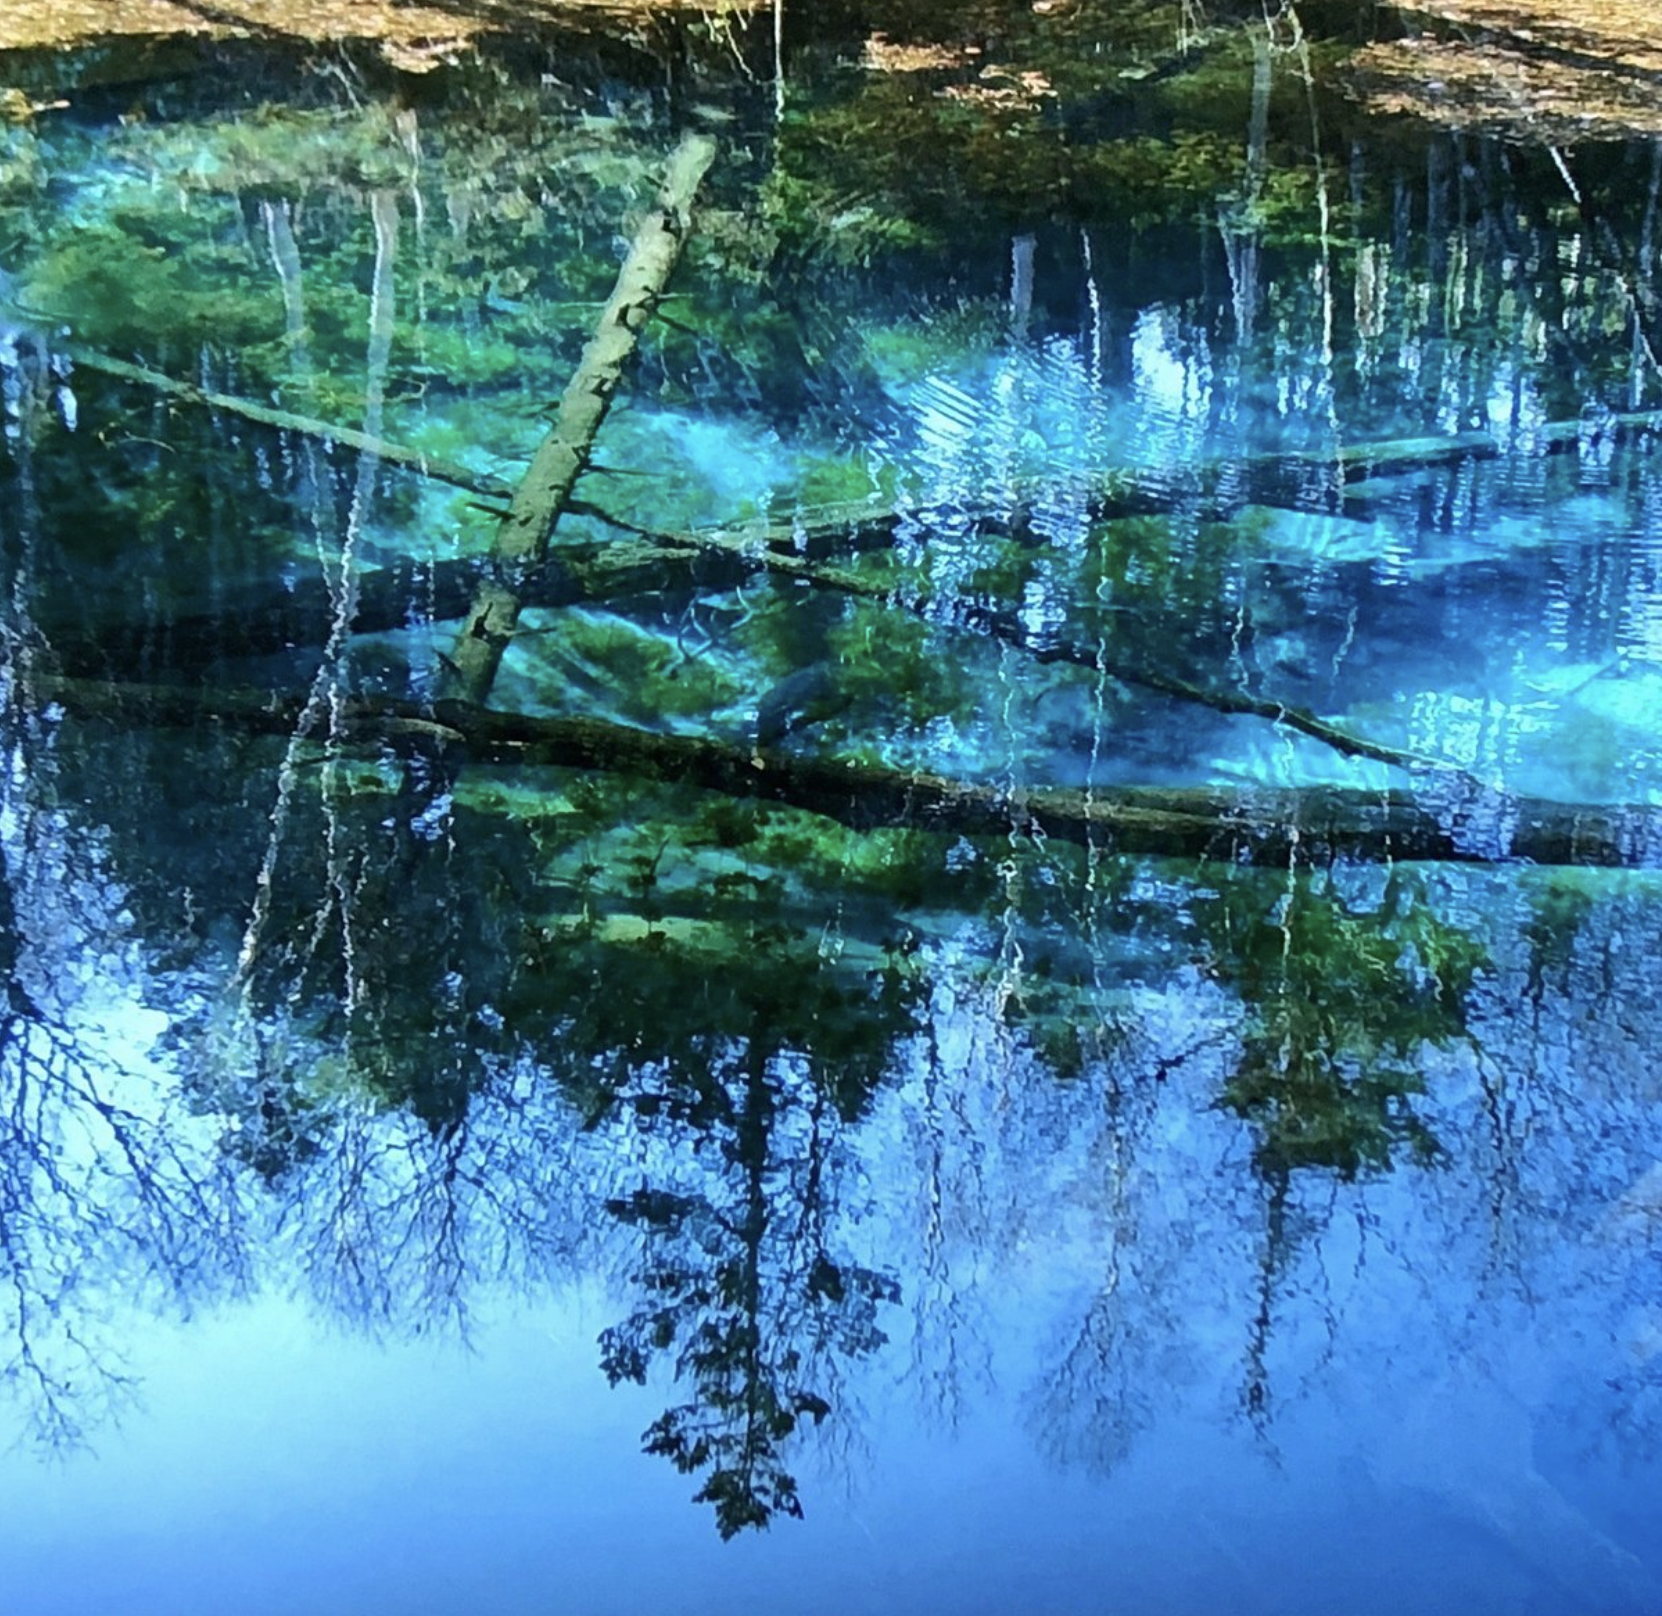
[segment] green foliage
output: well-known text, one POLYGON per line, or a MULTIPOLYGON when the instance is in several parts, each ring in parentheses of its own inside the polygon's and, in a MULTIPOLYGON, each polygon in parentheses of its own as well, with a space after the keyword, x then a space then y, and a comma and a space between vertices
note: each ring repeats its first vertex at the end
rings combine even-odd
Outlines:
POLYGON ((159 347, 192 354, 204 344, 244 347, 273 340, 283 328, 282 302, 275 286, 256 281, 247 262, 230 249, 212 242, 186 260, 171 245, 130 215, 74 229, 56 239, 32 265, 21 292, 26 305, 69 323, 83 339, 100 346, 153 351, 159 347))
POLYGON ((863 334, 866 351, 880 378, 901 385, 939 369, 962 370, 1000 350, 1008 338, 1007 312, 1001 303, 991 300, 959 302, 931 309, 926 317, 904 319, 867 327, 863 334))
POLYGON ((939 226, 922 219, 910 217, 886 205, 884 200, 873 199, 779 168, 764 182, 759 213, 769 248, 768 261, 782 248, 834 266, 868 268, 898 251, 939 246, 944 236, 939 226))
POLYGON ((411 355, 414 363, 399 367, 406 385, 430 378, 441 380, 447 388, 515 388, 524 382, 529 363, 535 363, 524 346, 506 339, 497 330, 469 331, 458 324, 431 320, 418 324, 403 324, 395 340, 399 353, 411 355))
POLYGON ((1145 229, 1161 224, 1190 222, 1212 209, 1219 191, 1238 178, 1241 166, 1239 141, 1203 132, 1183 133, 1168 140, 1142 135, 1071 149, 1069 156, 1072 196, 1089 200, 1090 210, 1124 218, 1134 227, 1145 229))
POLYGON ((869 262, 882 248, 923 244, 943 231, 969 198, 991 219, 999 214, 1027 217, 1061 198, 1067 171, 1061 142, 1036 105, 1022 99, 967 102, 943 96, 919 97, 911 85, 881 74, 870 79, 852 99, 817 110, 785 129, 780 148, 781 178, 774 182, 774 222, 785 243, 805 252, 831 252, 845 262, 869 262))
POLYGON ((1445 1046, 1465 1035, 1465 1002, 1486 955, 1477 941, 1437 915, 1417 879, 1394 874, 1376 908, 1359 908, 1322 878, 1300 870, 1275 897, 1264 879, 1237 876, 1196 912, 1213 973, 1236 990, 1248 1018, 1239 1061, 1218 1102, 1253 1126, 1256 1160, 1266 1174, 1318 1168, 1346 1179, 1391 1168, 1402 1151, 1421 1163, 1436 1159, 1437 1140, 1415 1107, 1424 1086, 1417 1058, 1422 1045, 1445 1046))
POLYGON ((861 456, 814 454, 804 457, 800 462, 793 492, 793 505, 810 512, 822 507, 856 506, 867 501, 879 505, 892 501, 897 492, 898 474, 890 467, 872 468, 861 456))
MULTIPOLYGON (((863 264, 897 248, 925 246, 957 225, 966 203, 984 220, 1026 225, 1064 210, 1083 221, 1133 227, 1214 222, 1218 200, 1243 178, 1242 133, 1248 123, 1261 18, 1215 26, 1203 38, 1180 39, 1170 7, 1078 1, 1049 13, 1003 8, 980 27, 966 14, 896 20, 889 48, 840 98, 800 108, 786 132, 770 187, 780 239, 863 264)), ((1257 210, 1275 240, 1304 240, 1315 227, 1315 164, 1309 160, 1310 110, 1299 62, 1284 52, 1277 57, 1268 112, 1269 184, 1257 210)))
POLYGON ((831 654, 837 659, 839 684, 865 722, 879 726, 879 733, 890 732, 896 727, 918 732, 935 719, 973 709, 979 699, 950 655, 943 654, 942 631, 922 619, 900 616, 879 603, 858 599, 831 635, 831 654))
POLYGON ((663 728, 685 718, 704 719, 734 701, 742 690, 731 672, 709 657, 691 655, 675 638, 645 629, 621 617, 595 612, 563 611, 546 619, 534 615, 522 627, 520 666, 525 667, 538 703, 557 711, 597 711, 613 719, 645 728, 663 728))
POLYGON ((28 128, 0 125, 0 209, 8 209, 37 200, 50 178, 50 167, 37 137, 28 128))
POLYGON ((1576 941, 1595 910, 1595 898, 1587 883, 1568 873, 1555 873, 1529 885, 1526 893, 1532 917, 1524 932, 1529 948, 1528 977, 1530 997, 1539 1003, 1545 993, 1549 977, 1567 969, 1574 955, 1576 941))

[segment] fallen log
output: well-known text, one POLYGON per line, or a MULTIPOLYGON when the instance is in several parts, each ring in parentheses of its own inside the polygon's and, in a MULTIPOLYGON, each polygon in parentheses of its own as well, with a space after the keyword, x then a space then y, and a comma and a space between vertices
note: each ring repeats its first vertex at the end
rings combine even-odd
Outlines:
MULTIPOLYGON (((755 568, 744 557, 758 558, 778 572, 787 566, 768 558, 796 555, 810 561, 886 547, 904 524, 928 531, 931 511, 862 505, 843 511, 809 511, 797 522, 663 533, 604 517, 655 545, 662 578, 654 585, 650 550, 636 550, 614 567, 580 546, 552 553, 520 577, 520 606, 554 607, 684 587, 694 574, 703 588, 729 588, 755 568), (694 551, 706 553, 706 564, 694 569, 687 556, 694 551)), ((334 603, 321 579, 301 577, 207 612, 175 615, 162 624, 92 624, 83 617, 49 627, 49 635, 68 672, 189 671, 232 656, 259 656, 323 644, 329 633, 334 603)), ((484 564, 475 558, 431 562, 411 560, 363 576, 355 632, 369 634, 395 630, 418 615, 437 621, 463 617, 478 593, 484 564)), ((138 366, 100 356, 99 367, 187 400, 234 411, 266 424, 375 454, 493 500, 510 496, 507 484, 341 428, 201 390, 138 366)), ((1396 467, 1502 452, 1492 434, 1468 433, 1456 437, 1353 446, 1341 452, 1344 474, 1387 475, 1396 467)), ((1098 514, 1158 511, 1183 495, 1168 478, 1127 471, 1113 473, 1098 503, 1098 514)), ((1617 414, 1597 428, 1619 434, 1662 430, 1662 411, 1617 414)), ((1550 450, 1578 442, 1589 426, 1577 421, 1548 424, 1536 434, 1550 450)), ((1021 508, 985 519, 1019 534, 1027 518, 1021 508)), ((1316 457, 1271 457, 1282 470, 1320 468, 1316 457)), ((1236 460, 1206 467, 1206 477, 1226 482, 1236 460)), ((570 498, 567 511, 592 509, 570 498)), ((1242 492, 1213 512, 1221 517, 1242 492)))
MULTIPOLYGON (((1123 466, 1106 473, 1090 505, 1095 518, 1156 513, 1197 500, 1199 512, 1224 518, 1249 503, 1308 505, 1308 485, 1328 486, 1341 498, 1348 498, 1353 484, 1432 466, 1504 455, 1509 446, 1489 430, 1478 429, 1308 450, 1273 450, 1225 455, 1204 462, 1183 478, 1152 468, 1123 466)), ((512 502, 517 489, 507 481, 438 456, 330 422, 202 387, 74 342, 53 345, 77 366, 145 387, 188 404, 232 414, 262 425, 364 453, 474 494, 489 502, 512 502)), ((1547 454, 1573 447, 1585 439, 1662 431, 1662 411, 1650 410, 1549 422, 1529 434, 1534 444, 1547 454)), ((898 506, 866 517, 894 528, 907 521, 927 520, 927 512, 898 506)), ((53 322, 45 315, 0 300, 0 314, 46 328, 53 322)), ((554 463, 561 435, 558 423, 541 446, 554 463)), ((519 519, 535 531, 542 515, 528 506, 519 519)), ((615 290, 597 326, 597 337, 619 301, 615 290)), ((1025 507, 1004 515, 1018 524, 1026 519, 1025 507)), ((664 192, 679 183, 672 167, 664 192)), ((517 487, 525 492, 536 462, 517 487)), ((668 217, 661 199, 658 221, 668 217)))
POLYGON ((1306 709, 1234 688, 1206 687, 1108 655, 1106 650, 1056 638, 1038 644, 1021 626, 1015 614, 966 600, 947 602, 945 621, 922 600, 907 600, 887 584, 874 582, 844 569, 827 567, 806 557, 777 550, 749 548, 728 534, 654 534, 666 553, 681 549, 748 560, 753 568, 872 601, 948 627, 957 622, 979 630, 1043 664, 1066 663, 1191 704, 1202 705, 1225 715, 1258 717, 1316 740, 1343 756, 1365 759, 1409 770, 1453 769, 1452 765, 1358 736, 1306 709))
MULTIPOLYGON (((1581 805, 1515 796, 1437 774, 1423 791, 1374 793, 1343 789, 1093 787, 1088 790, 1014 789, 866 762, 764 753, 712 739, 651 733, 584 718, 526 716, 450 699, 424 704, 380 695, 344 699, 335 713, 337 744, 369 744, 397 753, 438 751, 472 763, 569 769, 675 784, 805 810, 858 830, 892 827, 971 837, 1006 836, 1015 831, 1129 855, 1274 866, 1332 861, 1494 863, 1662 869, 1662 809, 1646 805, 1581 805)), ((41 676, 28 687, 34 703, 85 718, 170 727, 228 726, 245 733, 290 736, 302 726, 308 698, 298 693, 107 684, 41 676)))
MULTIPOLYGON (((885 512, 863 519, 857 513, 812 527, 663 532, 635 529, 633 542, 562 550, 521 580, 520 607, 554 608, 670 590, 731 588, 760 572, 851 595, 934 622, 942 628, 966 627, 986 633, 1041 663, 1068 663, 1162 695, 1229 715, 1257 717, 1315 739, 1339 753, 1413 771, 1453 767, 1358 735, 1308 710, 1237 689, 1204 687, 1067 640, 1034 643, 1012 614, 969 601, 952 602, 942 614, 882 583, 814 559, 824 540, 847 537, 843 549, 883 547, 890 537, 885 512)), ((259 611, 185 618, 86 636, 72 626, 49 636, 59 666, 65 673, 123 678, 208 666, 217 660, 273 654, 311 643, 332 602, 320 579, 301 581, 259 611)), ((479 562, 446 562, 423 568, 399 567, 360 576, 356 621, 358 634, 407 626, 415 606, 431 621, 444 621, 466 610, 479 575, 479 562)))
POLYGON ((508 512, 499 529, 486 574, 482 577, 453 645, 446 667, 448 693, 461 699, 482 703, 488 696, 524 603, 524 577, 546 559, 552 534, 591 455, 593 443, 640 336, 664 294, 689 230, 691 203, 715 155, 715 144, 706 136, 688 134, 673 152, 656 208, 638 230, 614 288, 562 398, 553 423, 515 491, 508 512))
MULTIPOLYGON (((824 507, 794 524, 738 527, 560 547, 521 579, 522 607, 555 608, 669 591, 729 589, 756 574, 760 557, 777 554, 811 558, 885 548, 893 541, 890 513, 855 507, 824 507)), ((50 602, 37 607, 37 619, 61 672, 122 679, 199 673, 228 659, 261 657, 322 646, 335 607, 326 580, 315 575, 291 579, 280 590, 262 585, 243 599, 220 598, 212 611, 169 614, 151 621, 134 621, 125 609, 119 622, 98 623, 82 597, 73 602, 74 615, 61 622, 42 617, 50 602)), ((481 557, 433 561, 410 559, 358 574, 355 632, 360 635, 397 631, 419 620, 437 623, 461 619, 471 603, 486 563, 481 557)), ((569 512, 591 509, 573 499, 569 512)))

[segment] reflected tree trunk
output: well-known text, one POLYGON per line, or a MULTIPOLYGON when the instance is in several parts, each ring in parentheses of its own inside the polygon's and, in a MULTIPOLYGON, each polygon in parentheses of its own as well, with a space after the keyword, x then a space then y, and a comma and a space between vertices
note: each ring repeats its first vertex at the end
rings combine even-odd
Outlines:
POLYGON ((301 260, 297 241, 293 233, 290 203, 285 199, 262 201, 261 208, 273 261, 282 289, 285 317, 285 333, 289 346, 291 363, 304 384, 309 388, 311 367, 308 343, 301 260))
POLYGON ((1273 60, 1268 26, 1250 28, 1253 53, 1253 73, 1244 172, 1240 192, 1234 202, 1219 209, 1218 223, 1230 277, 1237 346, 1243 350, 1252 344, 1260 299, 1259 280, 1262 229, 1261 216, 1262 191, 1267 171, 1268 114, 1273 75, 1273 60))
POLYGON ((1009 301, 1011 334, 1017 342, 1024 342, 1029 334, 1033 312, 1036 238, 1030 232, 1013 238, 1011 246, 1011 277, 1009 301))

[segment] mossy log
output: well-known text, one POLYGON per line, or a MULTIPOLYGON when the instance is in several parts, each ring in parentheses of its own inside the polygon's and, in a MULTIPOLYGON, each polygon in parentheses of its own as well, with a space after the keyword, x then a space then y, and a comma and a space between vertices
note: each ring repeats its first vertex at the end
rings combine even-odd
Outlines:
POLYGON ((662 298, 689 230, 691 203, 715 155, 715 144, 705 135, 687 135, 673 152, 656 208, 637 231, 614 288, 562 398, 553 423, 520 482, 498 533, 486 574, 479 583, 452 648, 446 669, 449 694, 473 702, 486 701, 523 606, 525 576, 545 560, 554 528, 566 510, 578 478, 588 466, 593 443, 640 336, 662 298))
MULTIPOLYGON (((1025 833, 1132 855, 1273 866, 1334 861, 1500 863, 1662 869, 1662 810, 1644 805, 1580 805, 1516 796, 1437 776, 1423 791, 1379 793, 1340 789, 1094 787, 1088 790, 1015 789, 868 762, 755 752, 713 739, 651 733, 591 719, 512 714, 453 699, 429 703, 362 695, 331 708, 338 744, 363 744, 398 752, 442 752, 471 763, 557 768, 665 782, 804 810, 858 830, 888 827, 976 837, 1025 833)), ((307 723, 304 694, 100 683, 41 677, 30 686, 34 701, 85 718, 164 726, 222 725, 252 733, 290 736, 307 723)))
MULTIPOLYGON (((497 565, 547 553, 548 541, 579 477, 621 371, 662 290, 648 303, 632 298, 625 279, 673 271, 688 208, 670 209, 672 195, 689 182, 681 164, 703 162, 690 184, 694 191, 711 157, 701 157, 702 137, 689 137, 673 158, 657 211, 637 239, 647 265, 634 277, 627 262, 581 365, 561 402, 561 413, 518 485, 454 461, 345 426, 199 386, 84 345, 67 342, 59 350, 77 366, 187 403, 375 458, 469 492, 489 506, 509 509, 497 565), (603 390, 595 391, 598 371, 585 376, 591 353, 604 335, 606 349, 627 347, 603 390), (669 265, 654 268, 652 260, 672 250, 669 265)), ((1312 486, 1343 498, 1350 485, 1473 458, 1494 458, 1506 452, 1506 444, 1486 430, 1340 445, 1332 450, 1274 450, 1218 457, 1178 476, 1156 468, 1120 467, 1104 473, 1089 505, 1095 517, 1164 513, 1185 503, 1224 518, 1248 504, 1310 506, 1312 486)), ((1621 437, 1662 431, 1662 410, 1620 412, 1591 422, 1580 418, 1544 424, 1532 434, 1537 447, 1550 454, 1573 446, 1591 434, 1621 437)), ((898 507, 866 511, 862 525, 892 534, 904 523, 928 522, 928 511, 898 507)), ((29 323, 51 323, 38 313, 0 301, 0 314, 29 323)), ((1020 506, 995 518, 1019 527, 1028 517, 1020 506)), ((391 625, 370 620, 367 632, 391 625)))

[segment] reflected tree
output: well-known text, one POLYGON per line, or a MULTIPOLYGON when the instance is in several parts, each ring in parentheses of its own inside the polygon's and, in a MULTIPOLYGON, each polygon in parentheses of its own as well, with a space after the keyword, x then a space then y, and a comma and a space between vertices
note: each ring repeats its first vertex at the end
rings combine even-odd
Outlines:
POLYGON ((1256 1424, 1266 1422, 1270 1390, 1269 1355, 1280 1290, 1305 1223, 1294 1180, 1319 1175, 1341 1182, 1439 1161, 1442 1147, 1424 1114, 1424 1051, 1467 1039, 1467 1003, 1488 955, 1478 939, 1436 914, 1420 877, 1393 870, 1373 895, 1348 892, 1336 873, 1293 870, 1278 894, 1261 880, 1231 880, 1196 916, 1209 945, 1208 970, 1239 996, 1243 1017, 1237 1058, 1215 1103, 1240 1118, 1252 1131, 1254 1166, 1263 1188, 1265 1221, 1248 1347, 1244 1406, 1256 1424))
POLYGON ((788 1454, 799 1429, 827 1421, 842 1401, 842 1364, 872 1354, 886 1340, 881 1311, 900 1300, 899 1284, 888 1272, 845 1251, 839 1228, 855 1212, 840 1173, 844 1131, 859 1118, 891 1059, 887 1048, 910 1028, 918 981, 898 959, 863 973, 799 936, 759 925, 732 939, 737 950, 720 963, 705 955, 702 1014, 692 1026, 673 1005, 687 993, 690 959, 670 942, 635 980, 639 1020, 630 1024, 628 1064, 609 1066, 608 1126, 633 1142, 627 1154, 645 1169, 638 1186, 607 1201, 608 1211, 641 1240, 631 1280, 641 1295, 631 1314, 601 1336, 602 1366, 610 1381, 646 1382, 655 1363, 664 1363, 685 1400, 671 1406, 644 1432, 643 1447, 700 1479, 696 1500, 711 1504, 722 1537, 803 1512, 788 1454))
POLYGON ((602 1366, 609 1380, 645 1382, 654 1358, 663 1355, 691 1398, 667 1409, 643 1434, 643 1448, 701 1479, 694 1500, 711 1504, 722 1537, 803 1512, 796 1477, 786 1465, 789 1441, 805 1421, 818 1426, 833 1413, 841 1378, 836 1359, 867 1356, 887 1340, 879 1321, 881 1306, 900 1301, 899 1284, 885 1272, 830 1254, 822 1202, 828 1151, 824 1098, 809 1101, 798 1156, 782 1157, 781 1147, 794 1130, 778 1111, 790 1102, 787 1085, 767 1061, 744 1055, 731 1088, 724 1082, 728 1125, 715 1131, 731 1195, 681 1194, 645 1188, 606 1203, 614 1217, 643 1231, 643 1259, 634 1277, 644 1296, 635 1312, 601 1336, 602 1366))
MULTIPOLYGON (((78 1445, 122 1407, 132 1392, 117 1316, 133 1303, 184 1313, 239 1288, 246 1274, 243 1206, 226 1163, 213 1148, 212 1131, 192 1125, 169 1074, 144 1063, 123 1018, 146 1019, 135 1003, 81 1001, 73 984, 87 973, 79 905, 101 909, 108 929, 113 896, 95 869, 77 871, 70 914, 62 911, 56 830, 35 821, 32 850, 12 840, 0 852, 0 1269, 0 1386, 20 1403, 24 1434, 48 1449, 78 1445)), ((98 943, 119 949, 118 931, 103 929, 98 943)))
MULTIPOLYGON (((249 580, 280 597, 302 565, 330 583, 324 642, 210 640, 176 665, 313 690, 304 726, 276 742, 204 727, 184 738, 101 717, 36 715, 11 772, 60 785, 68 813, 23 799, 0 825, 0 1323, 0 1368, 47 1442, 70 1441, 121 1393, 101 1313, 138 1289, 178 1306, 236 1284, 252 1188, 273 1259, 333 1314, 370 1329, 466 1328, 471 1296, 495 1279, 528 1289, 618 1252, 627 1292, 599 1350, 608 1379, 669 1386, 643 1445, 691 1478, 725 1538, 801 1512, 801 1439, 850 1415, 854 1366, 876 1359, 903 1296, 931 1313, 942 1404, 983 1376, 976 1307, 953 1293, 996 1262, 1019 1298, 1032 1243, 1075 1239, 1080 1290, 1034 1404, 1051 1454, 1115 1463, 1211 1337, 1247 1343, 1246 1413, 1266 1420, 1275 1332, 1330 1204, 1445 1159, 1462 1140, 1426 1075, 1433 1055, 1467 1048, 1488 954, 1419 876, 1305 867, 1270 873, 1044 848, 1016 788, 1061 771, 1204 769, 1241 707, 1173 726, 1144 665, 1278 703, 1368 654, 1392 690, 1391 651, 1356 647, 1386 616, 1367 560, 1289 563, 1283 548, 1358 535, 1305 508, 1230 512, 1228 489, 1111 515, 1079 465, 1069 495, 980 528, 893 513, 860 586, 805 571, 747 583, 659 590, 617 612, 526 621, 504 678, 526 710, 595 713, 639 736, 751 731, 745 781, 833 743, 923 771, 945 753, 1010 776, 1008 832, 941 837, 926 819, 860 835, 804 814, 604 771, 458 763, 441 722, 405 715, 396 749, 345 721, 360 689, 420 689, 436 607, 413 586, 382 635, 356 634, 357 563, 429 542, 477 544, 484 523, 359 461, 348 478, 307 445, 154 408, 156 439, 124 427, 51 478, 101 466, 106 488, 49 487, 63 521, 59 619, 81 615, 88 576, 125 620, 132 592, 162 603, 138 628, 163 659, 170 624, 220 613, 249 580), (71 985, 94 947, 119 990, 130 913, 133 989, 173 1022, 165 1070, 116 1059, 71 985), (914 1229, 858 1230, 882 1103, 905 1112, 909 1158, 883 1184, 914 1229), (116 534, 157 541, 137 590, 116 534), (93 907, 60 927, 58 890, 93 907)), ((1018 242, 1020 341, 1002 350, 1002 318, 811 335, 833 365, 946 373, 906 395, 947 471, 922 503, 969 510, 1035 436, 1029 414, 963 402, 954 341, 997 355, 988 397, 1089 414, 1135 364, 1129 329, 1189 385, 1226 316, 1204 268, 1222 226, 1236 346, 1309 350, 1309 108, 1273 76, 1260 20, 1191 54, 1170 39, 1171 7, 1028 7, 972 52, 959 19, 919 21, 918 47, 785 129, 762 218, 719 220, 691 267, 705 279, 647 358, 663 404, 699 398, 694 371, 725 346, 719 381, 791 356, 769 423, 808 415, 799 314, 759 289, 783 262, 826 263, 825 218, 853 242, 822 288, 925 249, 973 194, 1018 242), (1091 350, 1037 338, 1078 285, 1045 269, 1056 238, 1030 234, 1035 195, 1080 228, 1113 215, 1195 238, 1185 284, 1095 312, 1091 350), (1133 68, 1111 82, 1076 61, 1091 27, 1133 68), (1173 141, 1125 132, 1200 104, 1205 115, 1173 141), (736 261, 767 261, 743 306, 723 297, 736 261), (737 352, 733 311, 765 311, 770 330, 737 352), (876 147, 876 120, 917 138, 876 147)), ((153 338, 177 366, 453 450, 560 378, 567 309, 609 279, 594 252, 651 167, 649 130, 600 146, 579 128, 506 160, 541 105, 530 91, 479 112, 475 148, 438 162, 409 110, 246 121, 219 176, 193 173, 189 142, 139 125, 118 138, 142 183, 95 232, 55 211, 34 245, 28 288, 113 345, 153 338), (582 184, 573 223, 543 193, 545 166, 582 184), (211 346, 225 296, 240 353, 211 346)), ((1491 397, 1502 300, 1549 238, 1520 252, 1497 232, 1519 184, 1495 151, 1470 153, 1485 183, 1449 216, 1453 145, 1438 141, 1423 192, 1390 173, 1352 175, 1350 296, 1315 312, 1349 332, 1362 418, 1491 397), (1421 266, 1392 238, 1395 202, 1438 219, 1435 261, 1421 266)), ((1538 1057, 1554 999, 1632 1000, 1615 925, 1591 925, 1592 899, 1546 896, 1514 945, 1538 1057)), ((1595 294, 1550 270, 1510 332, 1585 322, 1595 294)), ((1470 524, 1494 499, 1420 465, 1398 496, 1470 524)), ((1540 1171, 1535 1193, 1644 1179, 1642 1130, 1620 1162, 1540 1171)), ((635 514, 661 525, 707 513, 711 486, 651 483, 635 514)), ((868 495, 880 479, 857 457, 812 468, 794 491, 868 495)), ((642 408, 607 455, 648 456, 642 408)), ((1613 375, 1578 369, 1576 409, 1613 375)), ((1091 302, 1114 277, 1091 261, 1091 302)))
POLYGON ((0 621, 0 1389, 17 1399, 25 1437, 54 1450, 81 1443, 125 1404, 131 1392, 118 1314, 134 1303, 182 1314, 238 1289, 246 1277, 245 1206, 211 1129, 195 1125, 166 1061, 147 1058, 146 1044, 166 1022, 145 1005, 151 978, 127 891, 113 871, 109 834, 86 828, 61 806, 56 724, 29 706, 23 690, 43 651, 33 609, 54 557, 40 498, 44 467, 34 441, 47 428, 54 374, 42 350, 37 374, 16 370, 16 352, 6 355, 8 422, 0 535, 5 581, 0 621))
POLYGON ((1418 1055, 1424 1046, 1444 1047, 1466 1034, 1465 1002, 1486 955, 1479 942, 1437 916, 1417 878, 1394 871, 1371 907, 1346 894, 1332 875, 1297 870, 1277 897, 1252 880, 1232 880, 1197 916, 1208 945, 1208 968, 1239 995, 1245 1015, 1240 1058, 1218 1101, 1252 1126, 1256 1164, 1267 1178, 1312 1167, 1345 1179, 1392 1169, 1401 1155, 1423 1163, 1437 1156, 1437 1140, 1416 1107, 1425 1086, 1418 1055))

